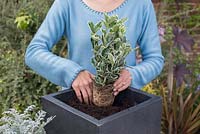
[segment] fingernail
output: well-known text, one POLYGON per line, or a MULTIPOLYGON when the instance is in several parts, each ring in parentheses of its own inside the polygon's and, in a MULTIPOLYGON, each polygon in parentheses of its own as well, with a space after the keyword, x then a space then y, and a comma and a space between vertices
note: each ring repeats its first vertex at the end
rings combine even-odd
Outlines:
POLYGON ((115 92, 114 95, 115 96, 119 93, 115 92))
POLYGON ((118 90, 117 89, 113 89, 114 92, 118 90))

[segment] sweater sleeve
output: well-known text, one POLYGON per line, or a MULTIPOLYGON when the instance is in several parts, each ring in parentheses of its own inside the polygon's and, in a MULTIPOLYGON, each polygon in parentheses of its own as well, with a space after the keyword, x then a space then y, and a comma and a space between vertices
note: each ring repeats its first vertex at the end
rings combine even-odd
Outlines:
POLYGON ((43 22, 30 43, 27 48, 25 55, 25 63, 31 68, 39 74, 50 81, 60 86, 66 87, 69 88, 71 87, 73 81, 77 75, 83 68, 78 64, 68 59, 59 57, 59 56, 54 55, 51 51, 52 47, 59 41, 64 34, 66 29, 66 24, 67 14, 65 10, 67 10, 68 6, 67 0, 55 0, 48 12, 43 22))
POLYGON ((142 56, 142 62, 138 64, 135 66, 127 66, 126 69, 128 69, 132 76, 132 80, 131 87, 133 87, 137 89, 140 89, 147 84, 157 76, 159 75, 163 67, 164 63, 164 58, 162 55, 161 49, 160 42, 157 25, 156 17, 153 5, 154 4, 150 1, 152 0, 147 0, 147 6, 145 9, 143 18, 142 27, 141 33, 138 38, 138 44, 139 44, 142 56))

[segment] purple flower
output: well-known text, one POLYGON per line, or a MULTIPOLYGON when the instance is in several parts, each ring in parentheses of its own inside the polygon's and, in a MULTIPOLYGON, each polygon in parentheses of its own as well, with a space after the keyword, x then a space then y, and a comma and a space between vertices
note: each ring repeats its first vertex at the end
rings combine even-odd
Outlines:
POLYGON ((164 37, 165 33, 165 28, 164 28, 161 26, 158 27, 159 35, 160 36, 164 37))
POLYGON ((166 41, 164 38, 165 32, 165 28, 161 26, 158 26, 158 31, 160 39, 161 44, 162 43, 166 41))
POLYGON ((196 90, 196 91, 200 91, 200 85, 199 85, 196 90))
POLYGON ((197 77, 197 80, 200 81, 200 73, 197 77))

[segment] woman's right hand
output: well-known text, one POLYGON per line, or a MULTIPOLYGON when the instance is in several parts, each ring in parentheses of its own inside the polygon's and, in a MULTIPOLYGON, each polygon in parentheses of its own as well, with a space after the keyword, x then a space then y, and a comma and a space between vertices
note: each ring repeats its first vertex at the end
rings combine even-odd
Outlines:
POLYGON ((83 102, 87 104, 92 104, 92 93, 93 83, 94 75, 87 71, 88 70, 85 70, 81 71, 73 82, 72 85, 72 87, 75 92, 77 97, 81 103, 83 102))

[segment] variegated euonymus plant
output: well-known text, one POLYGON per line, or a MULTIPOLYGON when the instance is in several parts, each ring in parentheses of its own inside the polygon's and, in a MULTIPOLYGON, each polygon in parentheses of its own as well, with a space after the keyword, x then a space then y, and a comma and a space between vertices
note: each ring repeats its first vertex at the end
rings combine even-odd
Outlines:
POLYGON ((120 19, 119 19, 117 15, 109 16, 106 14, 104 14, 105 19, 96 24, 92 23, 94 22, 89 22, 89 26, 91 31, 91 39, 94 55, 92 58, 92 63, 96 69, 97 75, 96 73, 95 80, 95 84, 98 86, 104 86, 108 84, 114 83, 119 76, 120 72, 120 71, 125 65, 125 58, 131 51, 132 50, 130 45, 127 41, 125 33, 126 33, 126 28, 124 24, 127 19, 126 18, 120 19))

